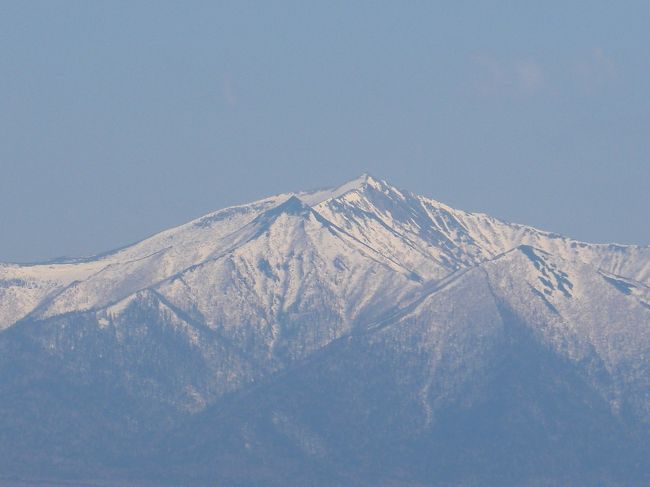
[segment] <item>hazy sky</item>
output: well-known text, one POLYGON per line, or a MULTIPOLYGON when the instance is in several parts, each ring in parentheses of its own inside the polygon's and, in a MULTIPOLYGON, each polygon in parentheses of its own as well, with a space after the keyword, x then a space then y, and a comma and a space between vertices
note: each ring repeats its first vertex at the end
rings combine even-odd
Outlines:
POLYGON ((643 1, 337 2, 168 2, 8 1, 0 1, 0 261, 28 261, 66 255, 88 255, 126 244, 214 209, 280 192, 334 185, 365 172, 459 208, 483 212, 586 240, 650 244, 650 1, 643 1))

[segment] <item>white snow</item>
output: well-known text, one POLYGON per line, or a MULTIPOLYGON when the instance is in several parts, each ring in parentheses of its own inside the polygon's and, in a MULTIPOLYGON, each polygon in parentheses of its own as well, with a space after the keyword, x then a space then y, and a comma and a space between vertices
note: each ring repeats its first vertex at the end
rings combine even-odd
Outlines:
POLYGON ((395 297, 394 275, 402 276, 407 288, 442 279, 460 270, 476 266, 523 244, 532 246, 564 261, 585 264, 601 271, 633 280, 647 286, 650 282, 650 247, 591 244, 577 241, 522 225, 510 224, 485 215, 456 210, 434 200, 396 189, 388 183, 365 174, 330 190, 281 194, 250 203, 219 210, 109 254, 75 262, 32 265, 0 264, 0 329, 8 327, 31 313, 43 318, 69 312, 100 309, 125 299, 142 289, 167 289, 175 296, 183 295, 184 304, 200 300, 205 315, 215 317, 224 311, 216 301, 225 299, 222 292, 238 279, 247 284, 263 306, 268 306, 274 313, 289 312, 302 300, 314 299, 323 285, 336 297, 333 312, 339 313, 343 321, 355 320, 382 293, 395 297), (295 195, 306 205, 302 215, 268 213, 267 223, 257 219, 286 202, 295 195), (212 289, 211 300, 202 301, 198 295, 212 289), (312 290, 304 284, 311 281, 318 282, 312 290))

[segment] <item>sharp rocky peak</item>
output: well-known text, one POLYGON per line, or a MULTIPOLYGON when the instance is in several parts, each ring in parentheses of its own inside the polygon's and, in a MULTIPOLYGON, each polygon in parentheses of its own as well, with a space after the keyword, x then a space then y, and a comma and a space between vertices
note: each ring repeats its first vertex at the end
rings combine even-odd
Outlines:
POLYGON ((386 194, 403 195, 403 192, 399 190, 385 180, 379 179, 365 173, 358 177, 333 188, 305 193, 298 193, 301 199, 310 206, 314 207, 332 200, 335 200, 353 193, 366 195, 367 197, 369 193, 378 191, 386 194))
POLYGON ((403 195, 403 192, 387 181, 382 179, 377 178, 367 173, 364 173, 359 177, 341 186, 340 188, 350 188, 349 190, 365 191, 372 190, 379 191, 386 194, 391 193, 403 195))

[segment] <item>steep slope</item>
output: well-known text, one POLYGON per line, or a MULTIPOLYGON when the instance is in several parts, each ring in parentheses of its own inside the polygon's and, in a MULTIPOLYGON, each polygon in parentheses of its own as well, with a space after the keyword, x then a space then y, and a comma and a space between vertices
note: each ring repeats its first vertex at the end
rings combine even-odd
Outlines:
POLYGON ((409 270, 386 258, 372 248, 357 241, 321 217, 297 198, 292 198, 253 222, 255 237, 223 256, 187 270, 159 286, 160 293, 180 308, 190 312, 212 329, 217 329, 244 349, 250 346, 264 356, 300 357, 347 333, 358 323, 372 319, 421 285, 409 270))
MULTIPOLYGON (((99 307, 123 298, 134 292, 151 286, 190 267, 213 258, 231 247, 233 235, 264 212, 297 195, 289 193, 274 196, 247 204, 216 211, 181 226, 164 231, 133 245, 94 257, 83 259, 71 259, 35 265, 0 264, 0 330, 9 326, 36 310, 42 311, 44 307, 50 307, 50 315, 77 310, 86 310, 99 307), (57 299, 58 305, 53 307, 51 301, 57 299)), ((312 204, 335 197, 365 182, 364 176, 331 190, 297 193, 299 197, 312 204)))
POLYGON ((315 205, 315 209, 325 217, 361 240, 372 244, 405 265, 417 270, 427 278, 439 279, 458 269, 472 266, 495 257, 521 245, 530 245, 568 260, 578 260, 613 274, 650 284, 650 247, 607 244, 590 244, 522 225, 508 223, 483 214, 466 212, 454 209, 434 200, 413 194, 405 190, 399 190, 386 182, 365 175, 352 186, 315 205))
POLYGON ((334 189, 280 195, 216 212, 114 252, 92 258, 34 265, 0 265, 0 473, 63 480, 105 477, 107 482, 249 485, 564 485, 569 484, 642 485, 650 473, 643 460, 650 437, 650 247, 588 244, 478 214, 462 212, 365 175, 334 189))
POLYGON ((650 354, 650 289, 641 284, 610 276, 580 262, 569 262, 530 246, 521 246, 497 260, 508 265, 496 265, 494 261, 482 266, 490 278, 496 296, 521 320, 529 323, 536 338, 545 345, 572 362, 584 365, 593 385, 606 399, 615 413, 631 414, 645 422, 650 422, 650 403, 645 392, 650 385, 650 354))
POLYGON ((129 294, 154 283, 207 258, 213 253, 219 251, 223 239, 249 222, 261 213, 287 199, 289 195, 279 195, 245 205, 237 206, 214 212, 179 227, 168 230, 130 246, 92 258, 30 265, 0 264, 0 329, 6 328, 61 293, 73 294, 67 287, 75 287, 100 273, 99 281, 104 281, 104 286, 95 291, 91 289, 87 295, 79 296, 79 303, 71 303, 70 308, 87 309, 129 294))
POLYGON ((227 239, 222 251, 201 263, 114 302, 110 293, 111 276, 104 271, 83 282, 71 286, 0 336, 4 353, 0 364, 7 369, 24 359, 20 347, 14 351, 12 344, 16 340, 29 343, 34 352, 58 363, 77 381, 100 381, 111 370, 111 381, 139 401, 152 401, 178 411, 198 411, 223 394, 248 384, 303 357, 378 316, 421 286, 408 271, 336 228, 295 197, 290 198, 261 214, 227 239), (74 310, 81 296, 98 296, 108 304, 90 309, 74 310), (177 364, 194 364, 188 369, 177 364))
MULTIPOLYGON (((334 189, 296 195, 323 217, 360 243, 370 247, 383 257, 408 270, 423 280, 439 280, 462 268, 470 267, 523 244, 531 245, 569 260, 581 260, 607 272, 646 284, 650 284, 650 247, 586 244, 528 227, 505 223, 485 215, 468 213, 452 209, 438 202, 397 189, 384 181, 365 175, 334 189)), ((137 291, 151 287, 170 277, 223 253, 233 246, 233 236, 258 216, 290 198, 293 194, 284 194, 215 212, 176 228, 165 231, 141 242, 98 257, 35 265, 0 264, 0 330, 34 312, 48 315, 99 308, 137 291)))
POLYGON ((626 366, 635 359, 639 371, 648 370, 648 339, 627 324, 649 325, 650 311, 635 298, 611 285, 597 270, 553 260, 541 250, 523 246, 469 271, 462 271, 446 283, 390 317, 336 341, 280 375, 275 375, 259 386, 242 391, 197 416, 167 437, 151 461, 158 466, 164 457, 170 478, 241 485, 279 485, 308 483, 315 485, 642 485, 650 478, 644 459, 650 434, 647 411, 633 391, 647 390, 646 378, 635 377, 630 387, 626 366), (592 299, 583 290, 594 287, 603 307, 616 310, 614 314, 584 317, 575 312, 592 299), (602 332, 609 327, 617 331, 616 352, 603 346, 602 332))
MULTIPOLYGON (((580 261, 607 272, 632 279, 650 285, 650 246, 623 245, 613 244, 595 244, 578 241, 556 234, 543 231, 524 225, 506 223, 486 215, 478 213, 468 213, 457 210, 453 210, 455 217, 467 230, 475 241, 493 257, 520 245, 529 245, 569 261, 580 261)), ((431 200, 422 199, 430 204, 431 200)))

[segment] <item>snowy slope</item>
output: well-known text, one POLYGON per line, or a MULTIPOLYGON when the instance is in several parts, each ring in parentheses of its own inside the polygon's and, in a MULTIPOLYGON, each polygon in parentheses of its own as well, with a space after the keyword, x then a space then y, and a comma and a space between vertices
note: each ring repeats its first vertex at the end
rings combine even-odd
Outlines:
POLYGON ((530 246, 523 245, 467 270, 458 271, 411 302, 402 302, 397 311, 369 325, 365 331, 368 343, 382 350, 393 350, 396 355, 418 353, 427 360, 424 369, 421 362, 410 372, 405 364, 397 374, 417 374, 423 410, 431 421, 437 404, 462 399, 457 395, 467 393, 463 387, 466 382, 480 380, 483 370, 490 367, 500 354, 510 326, 522 327, 541 346, 575 366, 616 413, 624 404, 650 424, 650 401, 647 395, 650 381, 650 288, 640 283, 613 277, 581 262, 570 262, 530 246))
POLYGON ((508 223, 481 213, 469 213, 451 208, 437 201, 397 189, 384 181, 365 176, 359 180, 357 185, 334 198, 322 202, 314 207, 324 216, 364 241, 373 242, 375 246, 383 245, 386 253, 396 255, 420 269, 426 269, 427 277, 438 278, 460 268, 471 266, 489 259, 522 245, 530 245, 569 260, 579 260, 611 273, 650 284, 650 246, 625 246, 613 244, 590 244, 522 225, 508 223))
POLYGON ((70 306, 85 310, 100 303, 124 297, 130 293, 148 286, 205 259, 219 250, 221 240, 247 223, 264 210, 278 204, 290 196, 279 195, 246 205, 233 207, 211 213, 186 224, 160 233, 133 245, 95 258, 80 259, 76 262, 28 265, 0 264, 0 329, 9 326, 62 292, 69 294, 79 293, 76 303, 70 306), (76 287, 89 279, 95 282, 82 285, 81 291, 76 287), (82 287, 95 288, 85 291, 82 287), (94 284, 100 280, 104 284, 94 284), (69 285, 76 289, 69 290, 69 285), (98 274, 98 278, 90 279, 98 274))
MULTIPOLYGON (((0 264, 0 470, 85 472, 89 479, 100 469, 121 465, 125 472, 154 458, 154 482, 170 472, 196 472, 198 485, 230 485, 251 477, 254 485, 288 485, 299 471, 313 485, 378 485, 437 485, 443 468, 449 485, 594 485, 589 458, 608 458, 620 450, 644 458, 650 427, 650 247, 590 244, 479 214, 464 212, 364 175, 334 189, 283 194, 218 211, 113 252, 94 257, 34 265, 0 264), (574 477, 533 483, 560 465, 574 477), (343 476, 312 482, 320 472, 348 469, 343 476), (509 475, 515 462, 522 477, 505 481, 490 475, 509 475), (587 477, 572 469, 584 465, 587 477)), ((629 480, 629 465, 650 481, 645 462, 602 463, 608 474, 625 480, 611 485, 647 485, 629 480)), ((170 482, 189 486, 184 477, 170 482)))
POLYGON ((648 289, 641 284, 612 277, 588 265, 564 260, 530 246, 521 246, 471 268, 460 270, 435 285, 423 286, 421 294, 408 296, 396 308, 328 345, 290 369, 207 409, 168 438, 162 450, 167 461, 220 483, 242 478, 275 485, 308 483, 322 485, 377 485, 381 480, 389 485, 646 485, 649 475, 646 461, 650 419, 648 392, 650 388, 650 310, 647 305, 648 289), (343 476, 315 481, 324 472, 343 476), (306 478, 296 481, 299 472, 306 478))
MULTIPOLYGON (((350 237, 358 247, 374 252, 425 281, 440 279, 459 269, 470 267, 523 244, 531 245, 565 259, 583 261, 612 274, 633 279, 646 284, 650 283, 650 249, 646 247, 586 244, 521 225, 508 224, 482 214, 472 214, 452 209, 438 202, 396 189, 387 183, 364 175, 337 188, 294 195, 350 237)), ((42 316, 101 307, 124 298, 130 294, 155 285, 185 270, 221 255, 233 246, 232 237, 265 211, 282 204, 293 195, 285 194, 218 211, 125 248, 98 257, 69 262, 37 265, 0 265, 0 328, 5 328, 32 312, 40 312, 42 316)))

